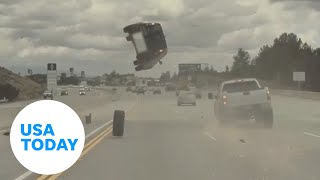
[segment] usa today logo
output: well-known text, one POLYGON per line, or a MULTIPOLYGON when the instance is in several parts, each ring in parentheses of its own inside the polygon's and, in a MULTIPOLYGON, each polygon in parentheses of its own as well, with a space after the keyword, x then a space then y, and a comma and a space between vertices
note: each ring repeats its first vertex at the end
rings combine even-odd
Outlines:
POLYGON ((85 134, 82 122, 77 114, 68 106, 60 102, 51 100, 41 100, 31 104, 22 109, 16 117, 12 125, 10 135, 10 140, 12 151, 19 162, 26 168, 31 171, 39 174, 48 175, 60 173, 68 169, 77 161, 81 154, 85 143, 85 134))

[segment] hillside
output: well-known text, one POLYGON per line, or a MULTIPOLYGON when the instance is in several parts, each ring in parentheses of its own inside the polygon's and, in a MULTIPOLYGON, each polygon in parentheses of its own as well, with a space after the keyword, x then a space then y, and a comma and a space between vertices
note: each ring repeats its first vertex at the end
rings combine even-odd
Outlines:
POLYGON ((8 83, 15 87, 15 88, 19 89, 20 93, 19 94, 18 99, 26 99, 39 97, 42 94, 43 90, 40 84, 37 83, 25 77, 23 77, 8 70, 2 67, 0 67, 0 84, 6 84, 8 83))

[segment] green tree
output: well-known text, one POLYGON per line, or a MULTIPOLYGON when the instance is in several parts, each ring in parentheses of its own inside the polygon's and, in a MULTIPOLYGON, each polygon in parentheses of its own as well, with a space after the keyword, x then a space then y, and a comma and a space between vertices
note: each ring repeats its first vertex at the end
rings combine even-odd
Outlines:
POLYGON ((229 73, 229 66, 227 65, 225 69, 225 72, 228 73, 229 73))
POLYGON ((250 57, 249 53, 241 48, 240 48, 235 56, 233 56, 234 61, 231 69, 231 73, 235 76, 237 77, 241 77, 248 76, 249 74, 250 57))
POLYGON ((171 76, 170 75, 170 71, 168 71, 166 72, 161 74, 160 79, 161 82, 164 83, 169 81, 171 76))
POLYGON ((267 45, 262 47, 259 52, 257 57, 254 58, 255 72, 259 77, 266 79, 270 79, 277 80, 283 83, 287 84, 292 82, 292 75, 293 71, 304 71, 306 67, 306 63, 305 58, 310 57, 312 50, 307 44, 303 44, 300 38, 296 35, 292 33, 288 34, 289 33, 282 33, 279 37, 275 38, 272 46, 267 45))

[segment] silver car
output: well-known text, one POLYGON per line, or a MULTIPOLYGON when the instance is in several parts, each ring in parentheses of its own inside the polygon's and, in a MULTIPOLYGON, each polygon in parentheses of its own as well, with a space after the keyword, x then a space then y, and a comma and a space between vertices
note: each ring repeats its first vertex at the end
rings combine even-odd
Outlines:
POLYGON ((86 90, 84 88, 80 88, 79 91, 79 95, 86 95, 86 90))
POLYGON ((179 106, 185 104, 190 104, 194 106, 196 105, 196 99, 195 94, 191 91, 180 91, 179 94, 177 101, 177 105, 179 106))

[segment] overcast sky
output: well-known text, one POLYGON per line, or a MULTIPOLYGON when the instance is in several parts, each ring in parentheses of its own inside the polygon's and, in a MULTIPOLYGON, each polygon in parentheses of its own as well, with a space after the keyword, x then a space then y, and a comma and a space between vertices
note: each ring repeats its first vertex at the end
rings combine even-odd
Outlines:
POLYGON ((221 70, 232 63, 232 57, 240 47, 249 51, 251 56, 255 56, 259 48, 265 44, 271 44, 274 38, 285 32, 294 32, 313 47, 320 47, 320 0, 171 0, 39 0, 0 0, 0 64, 16 72, 26 73, 26 68, 32 68, 34 73, 45 72, 46 62, 57 62, 59 71, 67 71, 69 67, 74 67, 78 72, 84 69, 88 75, 100 74, 114 70, 123 73, 134 73, 133 61, 136 55, 132 44, 127 42, 122 29, 127 25, 138 22, 158 22, 162 24, 168 45, 168 55, 164 58, 162 66, 157 65, 151 70, 140 72, 136 75, 157 76, 166 70, 177 71, 178 63, 208 63, 216 69, 221 70))

